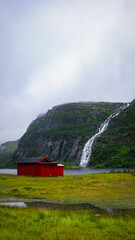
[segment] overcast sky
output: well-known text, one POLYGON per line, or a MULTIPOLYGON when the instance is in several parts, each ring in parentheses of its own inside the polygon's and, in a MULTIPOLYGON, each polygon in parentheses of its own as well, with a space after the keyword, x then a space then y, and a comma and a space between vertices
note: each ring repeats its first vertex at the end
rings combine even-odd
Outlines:
POLYGON ((0 143, 10 140, 16 140, 23 135, 31 121, 35 119, 38 114, 46 111, 56 105, 69 102, 90 101, 131 102, 135 97, 135 1, 133 0, 19 0, 0 0, 0 103, 0 143))

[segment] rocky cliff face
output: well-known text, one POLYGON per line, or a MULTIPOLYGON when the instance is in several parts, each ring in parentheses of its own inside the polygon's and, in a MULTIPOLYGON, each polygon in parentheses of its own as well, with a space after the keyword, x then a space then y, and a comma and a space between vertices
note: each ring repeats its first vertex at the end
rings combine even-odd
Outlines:
POLYGON ((23 137, 20 140, 18 148, 16 152, 16 158, 23 157, 45 156, 53 160, 58 160, 65 161, 74 162, 74 164, 79 165, 82 152, 85 143, 91 136, 97 132, 98 128, 103 121, 123 103, 109 103, 101 102, 97 103, 93 102, 86 102, 84 103, 76 103, 66 104, 54 107, 45 114, 40 116, 35 120, 31 123, 23 137))

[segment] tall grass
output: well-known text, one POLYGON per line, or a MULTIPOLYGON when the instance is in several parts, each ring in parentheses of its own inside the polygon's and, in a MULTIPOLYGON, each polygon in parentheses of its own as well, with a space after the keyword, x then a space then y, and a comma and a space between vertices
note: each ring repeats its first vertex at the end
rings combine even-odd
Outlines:
POLYGON ((28 208, 24 209, 20 208, 12 208, 0 207, 0 239, 5 240, 68 240, 92 240, 115 240, 113 239, 122 240, 133 240, 135 235, 135 216, 132 215, 123 217, 114 218, 106 216, 102 216, 96 217, 92 212, 88 211, 55 210, 28 208))

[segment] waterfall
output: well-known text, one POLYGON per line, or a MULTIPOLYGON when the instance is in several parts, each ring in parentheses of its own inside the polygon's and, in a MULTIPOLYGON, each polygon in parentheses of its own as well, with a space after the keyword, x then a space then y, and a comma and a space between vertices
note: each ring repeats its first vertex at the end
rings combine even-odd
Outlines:
POLYGON ((129 106, 129 103, 126 103, 124 104, 120 107, 112 114, 107 118, 103 124, 101 124, 99 128, 97 133, 88 140, 85 145, 82 153, 80 164, 79 166, 82 167, 86 167, 89 161, 90 161, 90 156, 91 158, 93 144, 95 139, 99 136, 100 136, 100 134, 106 130, 109 124, 110 120, 118 115, 118 114, 129 106))

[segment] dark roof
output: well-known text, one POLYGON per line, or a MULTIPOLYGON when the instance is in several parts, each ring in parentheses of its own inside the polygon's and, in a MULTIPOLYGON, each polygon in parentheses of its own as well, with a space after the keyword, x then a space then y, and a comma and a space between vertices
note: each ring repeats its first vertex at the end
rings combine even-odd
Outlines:
POLYGON ((18 160, 17 163, 35 163, 41 160, 45 160, 47 162, 51 162, 53 161, 45 157, 34 157, 32 158, 23 158, 18 160))

